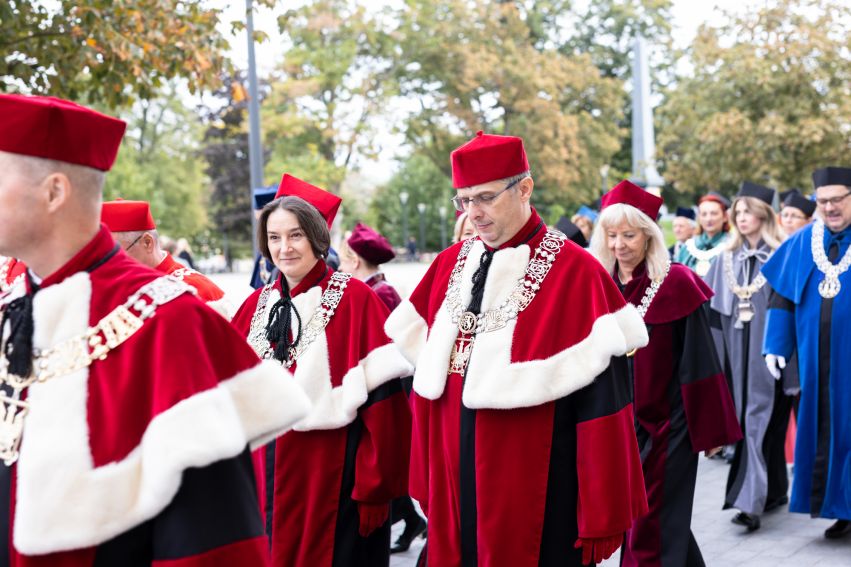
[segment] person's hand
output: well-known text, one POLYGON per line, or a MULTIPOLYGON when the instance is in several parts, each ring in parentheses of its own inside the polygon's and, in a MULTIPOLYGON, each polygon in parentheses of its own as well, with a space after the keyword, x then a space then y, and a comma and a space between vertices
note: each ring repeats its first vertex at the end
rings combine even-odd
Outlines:
POLYGON ((624 534, 621 533, 616 535, 602 538, 578 538, 573 547, 577 549, 582 549, 582 563, 587 565, 600 563, 611 556, 622 544, 624 540, 624 534))
POLYGON ((711 449, 705 451, 704 454, 706 458, 711 458, 721 452, 724 446, 720 446, 715 448, 711 449))
POLYGON ((389 516, 389 504, 371 504, 359 502, 357 504, 359 516, 359 532, 362 537, 367 537, 386 522, 389 516))
POLYGON ((786 364, 785 357, 771 354, 766 354, 765 359, 766 365, 770 374, 777 380, 779 380, 781 376, 781 370, 785 368, 786 364))

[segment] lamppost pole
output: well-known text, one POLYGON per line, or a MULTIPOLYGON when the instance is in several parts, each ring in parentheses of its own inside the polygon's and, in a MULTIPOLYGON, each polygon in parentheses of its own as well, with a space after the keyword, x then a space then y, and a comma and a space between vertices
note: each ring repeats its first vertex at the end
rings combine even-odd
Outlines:
POLYGON ((402 221, 403 241, 402 245, 407 249, 408 239, 408 229, 407 206, 409 195, 406 191, 399 192, 399 197, 402 207, 402 221))
MULTIPOLYGON (((248 101, 249 113, 249 148, 250 182, 251 186, 249 190, 251 194, 249 198, 252 229, 256 229, 256 222, 253 209, 253 189, 263 187, 263 161, 260 137, 259 104, 259 97, 257 81, 253 32, 254 34, 252 0, 246 0, 246 29, 248 45, 248 71, 249 93, 248 101)), ((258 256, 258 243, 252 238, 254 256, 258 256)), ((252 234, 256 234, 256 230, 252 230, 252 234)))
POLYGON ((440 217, 440 228, 441 250, 446 249, 447 245, 447 230, 446 225, 447 213, 447 209, 445 206, 441 205, 438 210, 440 217))
POLYGON ((419 213, 419 230, 420 238, 419 249, 421 254, 425 251, 425 215, 426 205, 423 203, 417 203, 417 209, 419 213))

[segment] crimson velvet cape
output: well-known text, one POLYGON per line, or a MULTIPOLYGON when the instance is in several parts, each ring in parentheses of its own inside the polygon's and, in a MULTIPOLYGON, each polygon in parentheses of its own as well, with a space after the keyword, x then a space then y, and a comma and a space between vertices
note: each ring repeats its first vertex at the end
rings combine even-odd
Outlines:
MULTIPOLYGON (((630 403, 626 352, 647 342, 645 327, 634 307, 626 304, 611 278, 591 255, 567 240, 530 305, 502 329, 478 334, 465 375, 448 374, 450 352, 460 333, 444 304, 450 275, 463 242, 449 248, 438 256, 412 295, 391 314, 385 329, 416 367, 412 400, 414 415, 410 491, 429 516, 428 565, 437 567, 474 566, 484 567, 579 566, 582 553, 573 547, 577 537, 599 538, 622 534, 647 508, 630 403)), ((523 275, 531 253, 545 237, 546 229, 535 211, 519 233, 494 253, 484 288, 482 313, 500 306, 523 275)), ((473 244, 462 273, 461 304, 470 304, 471 279, 486 248, 479 239, 473 244)))
MULTIPOLYGON (((358 534, 359 519, 357 503, 386 504, 405 493, 410 446, 410 410, 398 378, 412 374, 413 370, 382 330, 388 311, 375 294, 361 281, 349 279, 341 300, 328 324, 291 368, 296 382, 303 387, 313 402, 313 411, 264 454, 261 476, 265 477, 267 530, 270 534, 273 562, 276 567, 321 567, 387 565, 389 554, 389 522, 365 539, 358 534)), ((334 273, 320 260, 298 285, 289 292, 293 303, 306 327, 334 273)), ((283 292, 280 277, 270 288, 265 310, 258 313, 258 301, 264 288, 255 291, 239 309, 232 323, 247 337, 255 320, 264 330, 273 306, 283 292)))
MULTIPOLYGON (((277 365, 262 363, 229 324, 198 301, 181 282, 169 282, 179 288, 177 297, 160 306, 130 338, 88 366, 32 385, 25 391, 31 408, 25 422, 19 460, 11 468, 0 463, 0 530, 0 565, 15 567, 116 567, 139 566, 200 567, 229 565, 266 566, 268 556, 248 448, 284 431, 309 411, 309 400, 277 365)), ((45 350, 82 335, 143 286, 165 276, 136 262, 118 248, 105 226, 98 235, 64 266, 43 280, 33 298, 34 348, 45 350)))
MULTIPOLYGON (((636 520, 628 535, 623 560, 624 566, 675 567, 704 565, 701 554, 690 528, 699 452, 735 442, 743 437, 736 418, 735 407, 715 350, 705 304, 712 296, 712 291, 697 275, 683 265, 672 263, 669 273, 655 295, 645 316, 650 344, 636 352, 632 361, 636 425, 649 507, 648 513, 636 520)), ((632 280, 623 287, 624 298, 638 306, 651 282, 643 262, 634 269, 632 280)))
POLYGON ((23 281, 23 276, 26 270, 26 267, 24 263, 14 258, 5 258, 2 265, 0 268, 0 293, 5 292, 17 283, 23 281))

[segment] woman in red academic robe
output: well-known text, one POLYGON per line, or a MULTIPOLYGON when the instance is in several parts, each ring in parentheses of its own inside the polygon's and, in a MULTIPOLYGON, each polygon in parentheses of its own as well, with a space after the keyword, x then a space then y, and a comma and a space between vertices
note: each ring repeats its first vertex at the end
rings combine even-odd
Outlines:
POLYGON ((275 200, 265 206, 258 222, 258 239, 262 254, 274 262, 282 274, 276 281, 253 292, 232 320, 260 356, 277 360, 289 368, 313 402, 312 412, 265 451, 265 464, 259 475, 264 478, 267 531, 270 535, 273 565, 277 567, 387 566, 389 559, 389 501, 406 493, 410 439, 410 410, 398 378, 412 374, 412 369, 382 330, 388 311, 366 284, 329 268, 323 260, 330 245, 329 226, 341 201, 336 196, 285 174, 275 200))
POLYGON ((636 431, 641 452, 649 511, 635 521, 628 534, 622 560, 624 566, 670 567, 703 566, 703 560, 690 526, 699 452, 713 453, 742 438, 733 402, 715 351, 706 309, 702 306, 712 297, 712 290, 686 266, 670 263, 661 230, 654 221, 663 200, 624 180, 603 197, 601 214, 591 242, 591 250, 609 271, 626 299, 637 306, 648 328, 649 344, 635 353, 632 362, 636 431))

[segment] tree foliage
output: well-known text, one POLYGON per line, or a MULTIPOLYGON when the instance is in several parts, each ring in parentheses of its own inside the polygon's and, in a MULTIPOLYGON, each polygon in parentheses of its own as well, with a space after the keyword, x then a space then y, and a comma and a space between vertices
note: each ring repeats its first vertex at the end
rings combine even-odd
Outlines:
POLYGON ((681 78, 669 92, 667 101, 661 109, 659 142, 667 176, 679 191, 691 192, 720 188, 732 193, 744 179, 782 188, 810 186, 809 173, 819 166, 846 162, 851 151, 851 40, 846 27, 851 18, 851 7, 831 2, 782 0, 738 16, 728 15, 728 22, 717 28, 702 26, 687 58, 693 71, 681 78))
POLYGON ((203 171, 203 164, 198 154, 201 123, 192 110, 185 108, 173 90, 157 101, 142 101, 124 116, 128 123, 128 129, 114 167, 107 176, 104 194, 106 201, 117 198, 146 200, 150 202, 153 216, 161 233, 190 238, 196 237, 206 228, 207 218, 205 209, 207 186, 203 171))
POLYGON ((217 28, 221 11, 207 7, 203 0, 130 0, 119 2, 108 0, 58 0, 54 2, 34 2, 26 0, 0 1, 0 91, 20 90, 103 104, 109 107, 125 106, 134 99, 152 99, 169 79, 182 78, 191 92, 215 86, 225 63, 223 52, 228 44, 217 28))

